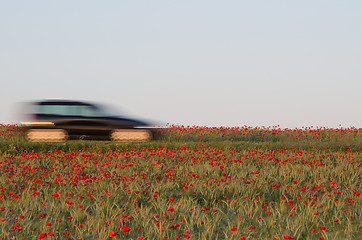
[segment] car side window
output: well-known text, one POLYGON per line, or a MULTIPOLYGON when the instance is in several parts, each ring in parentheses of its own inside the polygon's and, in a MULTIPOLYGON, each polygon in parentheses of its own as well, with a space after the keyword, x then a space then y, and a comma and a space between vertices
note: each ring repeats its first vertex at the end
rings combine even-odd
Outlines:
POLYGON ((106 116, 104 113, 97 108, 93 106, 89 105, 52 105, 48 104, 50 105, 39 105, 37 113, 40 114, 52 115, 63 116, 70 116, 89 117, 102 117, 106 116))
POLYGON ((38 112, 38 114, 56 115, 66 115, 67 113, 67 106, 63 105, 39 105, 38 112))
POLYGON ((82 116, 91 117, 99 117, 104 115, 94 107, 92 106, 79 106, 80 115, 82 116))

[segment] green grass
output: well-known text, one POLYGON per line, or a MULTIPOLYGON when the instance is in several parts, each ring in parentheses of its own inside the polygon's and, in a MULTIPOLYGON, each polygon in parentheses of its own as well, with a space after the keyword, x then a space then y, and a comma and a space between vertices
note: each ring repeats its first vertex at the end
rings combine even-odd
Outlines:
POLYGON ((28 143, 20 132, 10 137, 4 135, 0 144, 0 221, 0 237, 7 239, 38 239, 41 233, 49 235, 44 239, 108 239, 111 231, 117 234, 116 239, 170 239, 190 237, 190 239, 237 239, 244 237, 251 239, 321 239, 358 239, 360 235, 362 207, 360 190, 362 154, 360 149, 361 131, 354 129, 342 133, 331 129, 318 132, 299 130, 290 132, 272 131, 259 129, 239 130, 184 128, 176 128, 164 133, 158 140, 147 143, 124 143, 85 141, 70 141, 63 143, 28 143))

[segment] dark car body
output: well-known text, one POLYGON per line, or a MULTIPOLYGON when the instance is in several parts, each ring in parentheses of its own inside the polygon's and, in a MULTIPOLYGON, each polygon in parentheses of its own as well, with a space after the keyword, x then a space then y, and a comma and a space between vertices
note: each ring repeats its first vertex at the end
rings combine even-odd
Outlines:
POLYGON ((81 101, 61 100, 45 100, 29 103, 28 116, 31 120, 23 123, 26 127, 33 129, 62 129, 66 131, 69 139, 88 139, 109 140, 111 132, 116 129, 153 129, 148 123, 135 119, 117 116, 107 112, 104 108, 99 105, 81 101))

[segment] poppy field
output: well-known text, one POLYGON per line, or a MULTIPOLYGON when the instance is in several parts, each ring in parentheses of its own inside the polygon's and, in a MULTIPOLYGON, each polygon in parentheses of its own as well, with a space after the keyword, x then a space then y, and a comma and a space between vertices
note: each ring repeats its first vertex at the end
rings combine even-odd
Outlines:
POLYGON ((0 125, 0 238, 7 239, 202 239, 361 239, 362 206, 361 189, 362 143, 362 129, 351 128, 345 129, 314 128, 284 129, 277 127, 260 127, 218 128, 173 126, 163 131, 157 140, 147 143, 123 143, 84 141, 71 141, 64 143, 30 143, 25 140, 22 129, 15 125, 0 125))

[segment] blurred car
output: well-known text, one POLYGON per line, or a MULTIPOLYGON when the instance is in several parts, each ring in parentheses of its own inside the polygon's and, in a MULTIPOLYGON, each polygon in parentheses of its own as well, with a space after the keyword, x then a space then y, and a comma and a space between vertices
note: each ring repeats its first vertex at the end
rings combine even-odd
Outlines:
POLYGON ((30 120, 22 123, 26 130, 26 136, 29 141, 40 142, 57 142, 64 141, 68 139, 82 139, 86 140, 90 139, 97 140, 130 141, 144 142, 152 140, 154 128, 147 123, 136 119, 121 117, 111 113, 105 108, 100 105, 80 101, 62 100, 46 100, 42 101, 30 102, 27 108, 28 109, 27 118, 30 120))

